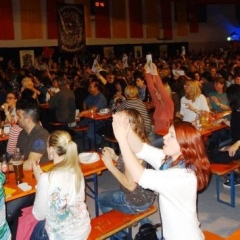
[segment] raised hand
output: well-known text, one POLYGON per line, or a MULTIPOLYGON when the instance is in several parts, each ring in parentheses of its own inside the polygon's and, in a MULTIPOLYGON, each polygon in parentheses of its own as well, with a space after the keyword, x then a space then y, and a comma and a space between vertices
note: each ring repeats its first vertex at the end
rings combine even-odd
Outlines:
POLYGON ((113 115, 113 122, 112 124, 115 137, 119 143, 121 141, 126 141, 128 133, 130 126, 131 128, 129 118, 125 112, 123 111, 120 112, 118 112, 113 115))

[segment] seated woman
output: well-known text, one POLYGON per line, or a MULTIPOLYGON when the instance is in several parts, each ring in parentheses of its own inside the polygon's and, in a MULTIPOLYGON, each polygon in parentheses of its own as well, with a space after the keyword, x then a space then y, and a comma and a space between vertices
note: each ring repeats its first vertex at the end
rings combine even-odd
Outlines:
POLYGON ((225 79, 221 77, 217 77, 214 81, 214 86, 215 90, 214 92, 210 92, 208 96, 208 100, 210 105, 211 110, 215 112, 221 112, 225 111, 230 110, 230 109, 227 98, 226 92, 225 92, 227 87, 225 79))
MULTIPOLYGON (((217 77, 214 81, 214 85, 215 91, 209 93, 208 98, 209 105, 212 111, 215 112, 220 112, 229 111, 230 109, 226 92, 226 88, 227 88, 225 79, 221 77, 217 77)), ((210 151, 216 147, 218 148, 218 147, 221 142, 226 140, 230 138, 230 130, 228 129, 222 129, 218 131, 217 131, 212 134, 208 140, 208 150, 210 150, 210 151)))
POLYGON ((197 81, 189 80, 187 80, 184 85, 185 91, 185 96, 182 97, 180 103, 181 104, 180 108, 180 112, 177 116, 183 119, 183 121, 194 122, 195 122, 198 112, 203 111, 209 112, 210 110, 205 96, 202 94, 197 81))
MULTIPOLYGON (((240 85, 236 84, 233 84, 228 87, 226 91, 228 100, 229 101, 229 105, 232 111, 230 121, 226 118, 222 118, 216 122, 218 123, 223 122, 229 126, 230 126, 231 134, 231 139, 221 143, 220 146, 220 150, 217 150, 219 149, 209 151, 209 158, 211 162, 220 163, 225 163, 240 159, 240 123, 239 125, 240 119, 240 85), (221 147, 225 147, 226 148, 221 148, 221 147)), ((235 186, 240 186, 240 177, 238 174, 236 178, 235 176, 235 186)), ((224 184, 225 187, 230 187, 230 182, 226 181, 224 184)))
POLYGON ((164 136, 164 145, 162 150, 151 146, 143 142, 131 128, 131 123, 127 114, 121 112, 113 115, 113 128, 115 136, 119 144, 125 166, 134 182, 139 184, 143 188, 152 190, 159 193, 159 202, 163 231, 163 235, 164 239, 169 239, 173 240, 186 239, 203 240, 204 236, 201 230, 197 215, 197 209, 196 205, 197 197, 197 192, 207 186, 210 175, 210 165, 205 150, 204 144, 201 135, 193 125, 187 122, 175 122, 170 126, 168 134, 164 136), (146 169, 139 162, 138 158, 142 159, 152 165, 155 169, 146 169))
POLYGON ((19 96, 18 92, 14 91, 12 91, 7 93, 6 101, 2 106, 3 110, 4 108, 5 117, 6 115, 5 122, 11 123, 11 127, 9 131, 9 138, 7 143, 6 152, 6 156, 8 160, 10 159, 16 147, 17 139, 19 134, 22 129, 22 128, 19 127, 17 123, 17 119, 16 104, 19 96))
POLYGON ((3 109, 6 117, 5 120, 6 121, 12 124, 12 125, 17 122, 16 104, 19 96, 18 92, 14 91, 10 91, 12 92, 8 92, 6 97, 6 101, 2 106, 3 109))
MULTIPOLYGON (((102 158, 107 168, 120 183, 120 189, 116 190, 108 191, 100 193, 98 197, 98 203, 100 208, 103 213, 107 212, 113 209, 116 209, 123 212, 131 214, 135 214, 139 212, 144 211, 150 207, 153 203, 155 199, 155 194, 152 190, 144 189, 136 183, 133 180, 130 176, 130 174, 126 168, 122 158, 122 155, 118 156, 115 154, 114 150, 108 147, 104 147, 103 152, 102 158), (116 167, 113 161, 116 161, 116 167)), ((139 136, 143 142, 149 142, 144 132, 144 124, 143 119, 138 111, 134 109, 127 109, 123 111, 127 116, 131 123, 131 127, 135 133, 139 136)), ((139 159, 139 162, 144 165, 142 160, 139 159)), ((144 222, 147 222, 146 218, 144 222)))
POLYGON ((140 99, 144 102, 149 102, 150 100, 150 96, 147 85, 146 84, 144 77, 139 73, 134 79, 135 85, 137 86, 138 90, 139 99, 140 99))
POLYGON ((148 137, 152 129, 151 120, 146 107, 142 101, 138 98, 138 91, 136 86, 132 85, 129 85, 125 88, 124 93, 124 94, 126 98, 120 105, 113 109, 114 110, 118 111, 123 110, 128 108, 135 109, 140 112, 144 120, 145 131, 148 137))
POLYGON ((89 214, 86 207, 85 201, 85 186, 83 174, 79 165, 78 153, 76 144, 72 140, 70 134, 64 131, 55 131, 49 136, 47 148, 49 159, 53 161, 54 165, 48 172, 44 173, 38 164, 33 166, 34 174, 38 182, 36 195, 33 208, 33 215, 39 220, 32 233, 31 239, 33 240, 42 239, 70 239, 83 240, 87 239, 91 228, 89 214))
POLYGON ((116 92, 113 97, 110 101, 110 108, 112 109, 118 106, 125 100, 126 100, 125 96, 124 95, 124 91, 126 86, 127 86, 125 81, 120 79, 118 79, 114 81, 115 91, 116 92))

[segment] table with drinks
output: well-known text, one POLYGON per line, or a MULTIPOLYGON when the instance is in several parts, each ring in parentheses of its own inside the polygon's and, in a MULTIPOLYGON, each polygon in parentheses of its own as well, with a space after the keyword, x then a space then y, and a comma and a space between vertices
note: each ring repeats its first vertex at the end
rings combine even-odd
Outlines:
MULTIPOLYGON (((193 122, 193 125, 199 130, 205 141, 206 139, 206 138, 214 132, 229 127, 224 123, 216 123, 217 120, 224 117, 229 116, 227 115, 231 114, 231 111, 223 111, 225 112, 217 113, 202 113, 199 117, 199 122, 193 122)), ((157 131, 157 134, 163 136, 167 134, 168 132, 168 128, 164 129, 157 131)))
MULTIPOLYGON (((13 159, 13 166, 14 172, 4 172, 6 176, 6 181, 4 185, 6 199, 4 200, 7 202, 29 195, 36 192, 36 185, 37 183, 32 171, 23 171, 23 160, 22 157, 16 164, 13 159)), ((95 203, 95 213, 97 217, 99 215, 99 211, 97 202, 98 192, 98 177, 103 171, 107 169, 100 156, 100 160, 93 163, 88 164, 78 163, 81 167, 84 177, 85 177, 86 187, 91 192, 86 192, 87 195, 94 199, 95 203), (93 184, 93 188, 87 183, 91 181, 93 184)), ((48 163, 42 165, 41 167, 44 172, 47 172, 53 165, 53 161, 49 161, 48 163)))
MULTIPOLYGON (((112 117, 112 113, 109 109, 104 112, 98 111, 100 112, 95 112, 91 111, 91 112, 84 115, 83 117, 86 118, 91 119, 93 122, 94 129, 95 135, 94 135, 95 151, 99 150, 97 148, 96 131, 96 121, 107 120, 111 118, 112 117)), ((104 108, 103 110, 105 110, 104 108)))

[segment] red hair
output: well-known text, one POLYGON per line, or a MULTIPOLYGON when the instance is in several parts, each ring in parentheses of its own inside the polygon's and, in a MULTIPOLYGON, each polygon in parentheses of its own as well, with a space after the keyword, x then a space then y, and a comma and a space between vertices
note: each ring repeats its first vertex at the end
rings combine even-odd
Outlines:
POLYGON ((199 132, 191 123, 182 121, 172 123, 175 130, 177 140, 180 146, 181 154, 176 161, 173 161, 172 166, 176 166, 179 162, 184 161, 185 163, 185 167, 194 171, 196 175, 198 184, 198 190, 202 190, 203 188, 207 186, 209 180, 210 174, 210 164, 208 158, 206 154, 205 146, 201 135, 199 132))

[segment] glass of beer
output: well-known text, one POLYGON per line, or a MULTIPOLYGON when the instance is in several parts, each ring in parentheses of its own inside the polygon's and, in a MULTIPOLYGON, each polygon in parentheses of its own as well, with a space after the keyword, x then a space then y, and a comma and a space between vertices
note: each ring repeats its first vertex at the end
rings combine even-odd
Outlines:
POLYGON ((22 183, 23 173, 23 165, 24 157, 19 150, 20 149, 16 149, 12 157, 12 162, 15 175, 15 183, 18 184, 22 183))

